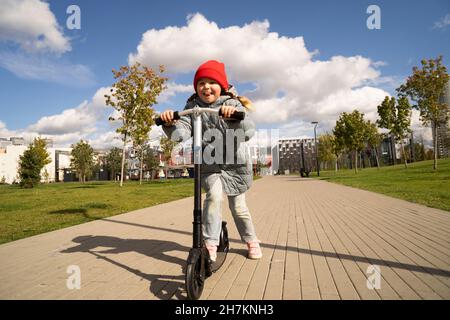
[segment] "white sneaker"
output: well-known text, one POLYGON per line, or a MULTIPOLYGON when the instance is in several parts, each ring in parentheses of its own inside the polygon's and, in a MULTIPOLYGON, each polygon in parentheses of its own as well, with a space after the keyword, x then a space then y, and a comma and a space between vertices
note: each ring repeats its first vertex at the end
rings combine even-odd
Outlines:
POLYGON ((251 259, 261 259, 262 257, 262 252, 259 243, 261 242, 258 240, 254 241, 252 241, 247 243, 248 251, 248 258, 251 259))
POLYGON ((213 262, 215 262, 217 258, 217 246, 213 245, 207 245, 206 247, 209 253, 210 259, 213 262))

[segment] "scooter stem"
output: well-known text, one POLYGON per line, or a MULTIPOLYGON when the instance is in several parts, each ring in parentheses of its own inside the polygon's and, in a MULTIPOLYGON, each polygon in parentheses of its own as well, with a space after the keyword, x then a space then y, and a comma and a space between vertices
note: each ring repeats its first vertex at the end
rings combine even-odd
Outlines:
POLYGON ((203 247, 202 217, 201 198, 201 170, 200 170, 202 158, 202 126, 201 113, 194 111, 193 124, 193 141, 194 163, 194 208, 193 217, 194 215, 193 224, 193 248, 199 248, 203 247))

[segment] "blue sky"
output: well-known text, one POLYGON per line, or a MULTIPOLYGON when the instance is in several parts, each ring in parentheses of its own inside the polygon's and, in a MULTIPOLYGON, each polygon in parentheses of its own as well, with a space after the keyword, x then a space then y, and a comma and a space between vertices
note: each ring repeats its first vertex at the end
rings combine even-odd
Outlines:
MULTIPOLYGON (((444 64, 448 66, 450 47, 450 25, 446 24, 450 18, 450 1, 415 1, 233 1, 219 2, 207 1, 60 1, 48 1, 50 10, 56 19, 60 33, 70 44, 71 49, 56 53, 44 51, 30 52, 21 47, 20 33, 0 23, 0 57, 10 64, 21 65, 15 69, 5 66, 6 62, 0 63, 0 120, 3 124, 3 135, 10 133, 21 133, 44 117, 61 114, 66 110, 79 107, 84 101, 90 103, 99 88, 110 86, 113 82, 111 69, 128 64, 129 54, 135 54, 145 32, 151 29, 163 30, 170 26, 181 28, 186 27, 188 14, 200 13, 210 23, 216 23, 219 29, 235 26, 240 28, 255 21, 269 21, 268 32, 277 32, 279 43, 282 37, 293 39, 303 36, 304 46, 309 53, 316 51, 310 61, 329 61, 336 56, 351 57, 360 56, 376 64, 371 69, 378 71, 378 76, 368 76, 361 81, 369 81, 371 87, 393 95, 395 87, 409 75, 413 66, 420 64, 420 59, 444 55, 444 64), (67 15, 66 10, 70 4, 77 4, 81 10, 81 30, 69 30, 66 26, 67 15), (367 17, 366 8, 372 4, 378 5, 381 10, 381 30, 369 30, 366 25, 367 17), (37 64, 44 68, 51 66, 52 72, 60 75, 45 76, 45 72, 31 77, 26 72, 27 68, 37 64), (70 76, 72 69, 77 69, 75 80, 70 76)), ((183 85, 190 85, 196 63, 187 71, 171 70, 169 62, 169 81, 183 85)), ((189 93, 184 91, 176 92, 171 99, 156 106, 158 111, 170 106, 181 109, 189 93)), ((315 115, 299 110, 294 122, 290 123, 285 117, 278 122, 288 128, 310 121, 315 115)), ((233 79, 241 92, 259 86, 257 81, 233 79)), ((303 97, 285 95, 292 105, 303 97)), ((330 118, 341 110, 321 112, 330 118)), ((230 74, 239 74, 237 68, 230 63, 230 74)), ((256 95, 263 105, 268 98, 256 95)), ((350 85, 349 90, 353 90, 363 85, 350 85)), ((269 123, 268 127, 273 127, 278 123, 269 123)), ((266 106, 260 110, 270 111, 266 106)), ((97 126, 107 128, 99 122, 97 126)), ((238 50, 246 50, 241 46, 238 50)))

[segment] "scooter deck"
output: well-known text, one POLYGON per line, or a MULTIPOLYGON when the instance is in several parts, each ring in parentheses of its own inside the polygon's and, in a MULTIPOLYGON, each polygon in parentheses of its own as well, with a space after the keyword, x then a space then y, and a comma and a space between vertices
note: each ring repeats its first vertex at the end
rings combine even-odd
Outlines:
POLYGON ((217 256, 216 261, 211 263, 211 272, 215 272, 222 266, 226 259, 227 253, 225 252, 217 252, 217 256))

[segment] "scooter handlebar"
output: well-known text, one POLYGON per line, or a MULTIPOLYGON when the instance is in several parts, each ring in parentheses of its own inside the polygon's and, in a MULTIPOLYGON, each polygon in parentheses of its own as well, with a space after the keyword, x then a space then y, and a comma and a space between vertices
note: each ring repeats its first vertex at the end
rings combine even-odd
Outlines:
MULTIPOLYGON (((238 120, 240 121, 244 119, 245 117, 245 112, 241 111, 235 111, 229 118, 225 118, 228 119, 238 120)), ((162 117, 159 117, 155 119, 155 124, 158 126, 163 125, 165 122, 160 118, 162 117)), ((181 117, 179 111, 175 111, 174 113, 173 120, 177 120, 181 117)), ((219 109, 218 113, 215 109, 210 109, 207 111, 211 112, 215 111, 217 112, 219 116, 223 116, 223 114, 221 109, 219 109)), ((189 114, 193 113, 193 109, 188 109, 190 110, 182 111, 183 115, 189 114)), ((206 109, 208 108, 204 108, 202 109, 206 109)))

